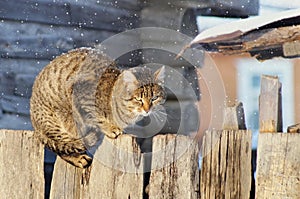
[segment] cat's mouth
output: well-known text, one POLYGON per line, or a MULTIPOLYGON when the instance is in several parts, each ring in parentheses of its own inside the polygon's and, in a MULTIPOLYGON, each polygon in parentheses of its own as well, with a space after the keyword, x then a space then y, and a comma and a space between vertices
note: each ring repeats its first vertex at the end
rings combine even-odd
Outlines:
POLYGON ((147 111, 149 112, 145 111, 143 111, 142 114, 143 117, 145 117, 149 116, 152 112, 152 110, 147 111))
POLYGON ((155 113, 160 111, 162 109, 161 106, 153 106, 155 107, 150 107, 150 109, 146 111, 147 110, 142 109, 138 112, 137 117, 137 121, 141 120, 146 117, 149 117, 151 115, 155 114, 155 113))
POLYGON ((137 121, 141 120, 146 117, 150 116, 153 112, 151 108, 149 111, 142 110, 138 113, 137 117, 137 121))

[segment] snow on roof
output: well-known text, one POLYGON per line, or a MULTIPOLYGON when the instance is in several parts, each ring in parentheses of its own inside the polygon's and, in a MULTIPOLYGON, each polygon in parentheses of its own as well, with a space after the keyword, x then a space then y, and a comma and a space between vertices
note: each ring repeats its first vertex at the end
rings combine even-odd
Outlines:
POLYGON ((252 30, 258 29, 261 27, 281 20, 295 17, 300 16, 300 9, 295 9, 286 11, 283 12, 275 13, 271 15, 267 15, 250 18, 246 19, 242 19, 238 21, 235 21, 216 26, 209 29, 205 30, 196 36, 190 44, 190 45, 198 43, 205 43, 217 41, 224 40, 224 38, 229 39, 231 39, 244 34, 252 30))
POLYGON ((268 6, 280 8, 290 8, 288 9, 295 8, 300 8, 300 1, 294 0, 275 0, 277 1, 271 0, 260 0, 260 4, 266 6, 268 6))

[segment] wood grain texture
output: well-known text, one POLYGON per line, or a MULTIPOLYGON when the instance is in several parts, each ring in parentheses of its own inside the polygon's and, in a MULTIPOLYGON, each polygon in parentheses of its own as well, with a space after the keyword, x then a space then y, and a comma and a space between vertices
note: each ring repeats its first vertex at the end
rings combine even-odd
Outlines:
POLYGON ((300 123, 294 125, 288 126, 287 131, 289 133, 300 133, 300 123))
POLYGON ((76 199, 91 198, 113 198, 117 199, 138 198, 143 198, 143 158, 134 138, 128 135, 123 135, 114 140, 105 137, 95 153, 93 162, 91 167, 89 179, 87 183, 86 170, 76 168, 65 162, 59 158, 55 164, 50 198, 72 198, 76 199))
POLYGON ((264 134, 259 134, 258 145, 257 163, 256 186, 256 199, 266 199, 271 198, 278 199, 287 198, 292 199, 296 199, 300 198, 300 155, 299 157, 300 149, 300 134, 293 133, 289 134, 277 133, 262 133, 264 134))
POLYGON ((278 77, 274 76, 263 75, 261 78, 261 89, 259 99, 259 131, 262 132, 282 132, 282 109, 281 84, 279 81, 278 77))
POLYGON ((244 112, 243 104, 240 102, 232 106, 225 107, 224 113, 223 128, 221 129, 226 130, 246 130, 246 128, 244 112))
POLYGON ((203 155, 202 164, 200 186, 201 198, 210 199, 221 198, 219 199, 225 198, 227 199, 232 198, 249 199, 250 195, 252 177, 251 176, 251 131, 241 131, 226 130, 222 131, 207 131, 203 140, 202 157, 203 155))
MULTIPOLYGON (((240 36, 228 39, 229 38, 215 42, 215 41, 202 44, 199 44, 209 51, 216 51, 226 55, 251 53, 249 54, 260 60, 265 60, 280 56, 283 57, 291 58, 299 56, 299 44, 293 42, 299 42, 300 38, 300 25, 296 23, 290 24, 289 26, 290 22, 286 22, 286 24, 282 24, 283 27, 267 27, 260 29, 254 30, 240 36)), ((290 21, 298 21, 299 17, 290 21)))
MULTIPOLYGON (((68 2, 45 0, 37 2, 32 0, 26 1, 8 0, 0 1, 0 9, 1 17, 6 19, 22 21, 28 21, 46 24, 50 24, 71 26, 75 26, 79 25, 80 27, 98 29, 106 30, 123 31, 129 28, 135 28, 138 24, 139 9, 133 10, 120 9, 114 6, 108 6, 109 4, 104 5, 98 4, 94 1, 72 1, 68 2), (100 15, 101 20, 98 19, 100 15)), ((133 3, 132 6, 136 6, 133 3)))
MULTIPOLYGON (((236 43, 241 42, 244 44, 240 46, 240 50, 239 48, 232 48, 232 53, 239 53, 248 51, 252 50, 265 49, 268 47, 272 46, 281 45, 287 42, 291 42, 300 39, 300 34, 299 32, 300 26, 298 25, 294 26, 280 27, 278 28, 264 29, 265 30, 251 32, 247 35, 245 35, 240 41, 239 39, 235 41, 236 43)), ((229 46, 223 46, 223 48, 221 47, 221 51, 230 50, 229 46)))
POLYGON ((79 168, 77 168, 68 163, 67 163, 63 160, 61 158, 57 157, 55 164, 54 171, 51 184, 50 198, 56 199, 67 198, 75 198, 73 199, 83 198, 84 193, 88 194, 88 193, 83 185, 82 179, 84 170, 79 168))
POLYGON ((2 97, 1 96, 0 102, 4 111, 12 113, 16 113, 25 115, 29 115, 29 109, 30 103, 28 98, 12 95, 6 95, 2 97))
POLYGON ((23 131, 1 130, 0 133, 0 194, 1 198, 8 198, 21 199, 26 198, 37 199, 44 198, 44 147, 40 143, 40 142, 33 138, 33 131, 23 131))
POLYGON ((18 21, 10 20, 6 20, 0 24, 0 28, 3 30, 0 34, 1 38, 1 51, 2 53, 14 51, 19 52, 14 48, 18 47, 23 48, 26 44, 29 50, 36 50, 32 52, 34 52, 50 54, 55 50, 50 48, 57 48, 61 49, 66 48, 74 48, 84 46, 91 46, 102 41, 117 33, 113 30, 95 29, 81 28, 68 25, 64 25, 58 26, 34 22, 26 21, 23 24, 18 21), (43 42, 44 48, 40 48, 36 49, 29 47, 34 44, 36 48, 43 44, 40 43, 43 42), (30 43, 33 39, 36 43, 30 43), (51 51, 47 53, 46 50, 51 51), (74 43, 74 46, 71 45, 74 43))
POLYGON ((152 165, 149 188, 149 199, 154 199, 158 198, 163 199, 180 199, 184 198, 195 199, 199 197, 199 181, 198 158, 198 147, 194 140, 186 136, 167 134, 169 135, 158 135, 153 138, 153 146, 152 165))
POLYGON ((0 51, 1 57, 10 58, 26 58, 47 59, 52 59, 56 56, 73 48, 74 44, 73 39, 69 37, 63 38, 58 37, 54 36, 47 36, 24 36, 20 38, 0 38, 1 49, 0 51))

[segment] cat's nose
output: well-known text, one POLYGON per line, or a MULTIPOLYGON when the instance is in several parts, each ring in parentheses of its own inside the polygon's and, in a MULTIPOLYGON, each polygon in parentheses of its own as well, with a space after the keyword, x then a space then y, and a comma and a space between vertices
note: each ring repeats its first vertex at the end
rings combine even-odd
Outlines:
POLYGON ((148 113, 150 110, 150 104, 148 103, 143 103, 143 108, 146 113, 148 113))

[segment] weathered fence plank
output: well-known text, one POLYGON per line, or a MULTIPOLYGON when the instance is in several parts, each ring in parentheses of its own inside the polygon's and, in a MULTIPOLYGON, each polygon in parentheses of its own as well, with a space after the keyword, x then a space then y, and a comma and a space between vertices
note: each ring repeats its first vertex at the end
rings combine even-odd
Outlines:
POLYGON ((184 198, 195 199, 199 198, 199 180, 198 157, 198 146, 195 141, 187 136, 179 135, 168 134, 166 135, 158 135, 153 138, 153 149, 150 180, 149 189, 149 199, 170 199, 168 198, 176 199, 180 199, 184 198))
POLYGON ((91 176, 89 184, 90 191, 89 189, 91 199, 92 198, 114 198, 118 199, 139 198, 143 198, 143 184, 144 176, 143 172, 144 166, 144 160, 141 152, 139 147, 136 142, 135 138, 128 135, 123 135, 117 138, 119 139, 112 140, 106 137, 97 150, 94 158, 94 162, 92 166, 91 176), (98 179, 103 179, 101 181, 98 179))
POLYGON ((113 198, 118 199, 139 198, 143 198, 143 158, 134 138, 128 135, 123 135, 114 140, 105 137, 95 153, 93 162, 91 167, 89 180, 86 182, 86 170, 76 168, 70 165, 59 158, 55 164, 50 197, 54 199, 63 198, 72 198, 76 199, 91 198, 113 198))
POLYGON ((44 198, 44 155, 44 148, 37 140, 33 138, 33 131, 23 131, 1 130, 0 133, 0 198, 8 198, 21 199, 25 198, 36 199, 44 198))
POLYGON ((261 88, 259 100, 259 117, 260 125, 259 123, 260 132, 282 132, 282 110, 281 89, 281 84, 279 81, 278 77, 273 76, 263 75, 261 79, 261 88))
POLYGON ((82 179, 84 170, 82 169, 76 168, 73 166, 67 163, 63 160, 57 157, 56 161, 53 174, 52 181, 51 185, 50 198, 56 199, 67 198, 72 198, 76 199, 81 198, 82 192, 84 192, 85 188, 83 185, 82 179))
POLYGON ((223 130, 245 130, 246 128, 243 104, 240 102, 233 106, 227 107, 225 107, 223 120, 223 130))
POLYGON ((252 136, 251 131, 233 130, 225 130, 221 131, 207 131, 203 139, 202 157, 203 155, 202 163, 200 187, 201 197, 206 199, 225 198, 227 199, 232 198, 249 199, 251 188, 251 138, 252 136))
POLYGON ((277 199, 287 198, 292 199, 299 199, 300 197, 300 151, 300 135, 295 133, 260 133, 258 141, 257 167, 256 182, 256 198, 259 199, 270 199, 268 198, 277 199))

